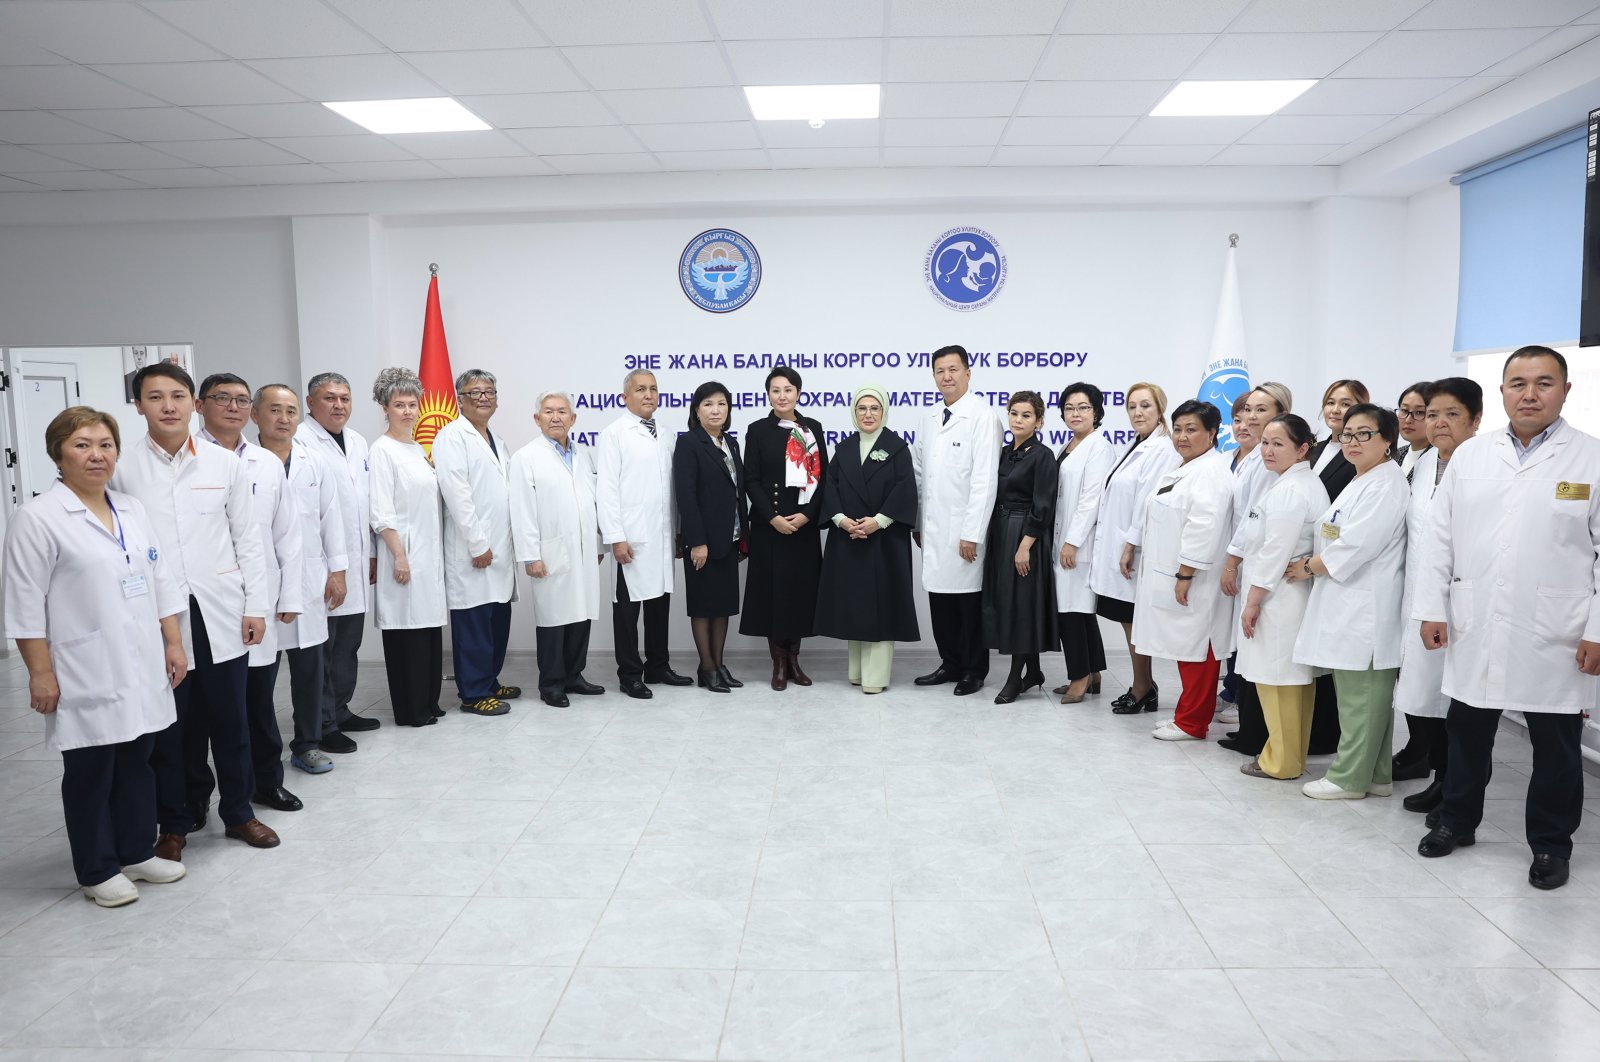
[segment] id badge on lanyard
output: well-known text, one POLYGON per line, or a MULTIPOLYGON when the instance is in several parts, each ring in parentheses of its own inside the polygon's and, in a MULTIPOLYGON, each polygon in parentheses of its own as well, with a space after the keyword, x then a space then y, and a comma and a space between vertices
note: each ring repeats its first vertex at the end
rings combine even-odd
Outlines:
POLYGON ((145 595, 149 592, 147 576, 132 571, 131 555, 127 549, 123 525, 107 493, 107 503, 112 512, 117 532, 118 542, 124 554, 124 558, 129 570, 120 580, 122 593, 125 599, 130 599, 145 595))

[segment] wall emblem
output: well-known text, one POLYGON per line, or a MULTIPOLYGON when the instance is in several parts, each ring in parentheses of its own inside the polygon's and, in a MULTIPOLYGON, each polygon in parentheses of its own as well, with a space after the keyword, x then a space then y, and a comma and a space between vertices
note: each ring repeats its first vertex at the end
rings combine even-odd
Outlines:
POLYGON ((973 227, 958 227, 942 233, 926 253, 924 265, 924 281, 935 298, 949 308, 963 312, 981 308, 994 299, 1001 289, 1007 276, 1007 259, 997 240, 986 231, 973 227))
POLYGON ((761 282, 762 268, 759 256, 752 244, 742 234, 726 229, 713 229, 699 234, 685 247, 679 262, 679 279, 684 294, 697 306, 709 312, 724 313, 739 309, 754 296, 761 282))

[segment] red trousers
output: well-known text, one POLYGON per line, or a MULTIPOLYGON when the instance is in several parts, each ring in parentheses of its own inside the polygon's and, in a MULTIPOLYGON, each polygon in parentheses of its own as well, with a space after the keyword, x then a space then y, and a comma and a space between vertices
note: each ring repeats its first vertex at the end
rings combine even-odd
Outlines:
POLYGON ((1191 662, 1179 661, 1177 665, 1181 680, 1182 689, 1175 711, 1174 723, 1182 730, 1201 739, 1205 738, 1210 723, 1215 713, 1220 664, 1209 645, 1204 662, 1191 662))

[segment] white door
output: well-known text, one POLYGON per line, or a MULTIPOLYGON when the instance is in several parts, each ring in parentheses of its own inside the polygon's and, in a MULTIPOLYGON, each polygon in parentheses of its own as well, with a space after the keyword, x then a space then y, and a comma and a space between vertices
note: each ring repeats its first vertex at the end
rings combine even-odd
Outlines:
POLYGON ((73 363, 26 360, 19 364, 16 408, 19 439, 18 452, 20 500, 24 501, 46 490, 57 477, 56 467, 47 454, 44 441, 45 431, 50 422, 64 409, 79 402, 78 367, 73 363))

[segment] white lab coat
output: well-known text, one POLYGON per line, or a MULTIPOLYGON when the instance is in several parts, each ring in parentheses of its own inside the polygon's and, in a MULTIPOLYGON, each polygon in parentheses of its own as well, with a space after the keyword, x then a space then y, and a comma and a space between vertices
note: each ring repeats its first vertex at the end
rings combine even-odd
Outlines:
MULTIPOLYGON (((626 411, 599 433, 595 457, 597 469, 596 498, 597 520, 602 539, 607 546, 624 541, 630 545, 634 558, 623 570, 631 601, 639 602, 672 593, 672 562, 676 550, 672 458, 677 435, 656 417, 658 436, 653 439, 641 419, 626 411)), ((612 601, 617 600, 612 580, 612 601)))
POLYGON ((549 438, 541 434, 516 452, 511 461, 511 511, 517 566, 542 560, 548 574, 530 580, 536 626, 553 627, 600 618, 598 557, 606 550, 600 541, 596 512, 596 471, 589 448, 573 444, 573 467, 570 472, 549 438))
MULTIPOLYGON (((1421 642, 1416 625, 1403 622, 1400 644, 1400 672, 1393 697, 1394 707, 1410 715, 1429 718, 1446 718, 1450 701, 1442 692, 1445 661, 1443 652, 1428 650, 1421 642)), ((1432 534, 1431 509, 1436 490, 1438 451, 1429 447, 1416 461, 1412 470, 1407 518, 1407 562, 1401 614, 1403 621, 1413 614, 1417 581, 1424 568, 1432 534)))
POLYGON ((1209 648, 1220 657, 1224 655, 1232 619, 1232 602, 1221 593, 1222 562, 1232 527, 1232 476, 1228 455, 1212 450, 1164 474, 1147 504, 1142 538, 1138 591, 1132 634, 1133 643, 1139 653, 1180 661, 1204 662, 1209 648), (1179 605, 1174 594, 1179 566, 1188 565, 1198 570, 1190 582, 1187 605, 1179 605))
POLYGON ((45 716, 46 746, 56 752, 123 742, 163 729, 176 719, 174 701, 166 676, 160 618, 187 613, 188 603, 158 542, 154 527, 137 499, 116 491, 108 492, 123 539, 108 531, 67 486, 59 482, 26 503, 12 516, 5 543, 3 595, 7 638, 46 638, 61 697, 56 712, 45 716), (144 579, 144 592, 126 598, 122 581, 130 576, 144 579))
POLYGON ((1096 595, 1132 602, 1136 600, 1138 572, 1130 579, 1122 577, 1120 563, 1125 544, 1138 544, 1144 523, 1146 505, 1162 476, 1182 462, 1165 431, 1152 433, 1118 458, 1120 464, 1109 474, 1102 500, 1090 572, 1090 586, 1096 595))
POLYGON ((1330 573, 1312 580, 1312 590, 1294 652, 1294 661, 1308 666, 1349 671, 1397 668, 1400 662, 1401 606, 1405 575, 1405 521, 1409 487, 1398 465, 1387 459, 1365 474, 1357 476, 1319 516, 1314 548, 1330 573))
POLYGON ((374 542, 368 519, 370 511, 370 455, 367 441, 347 424, 343 434, 344 448, 314 419, 308 416, 300 424, 295 437, 324 459, 329 468, 343 473, 337 480, 340 492, 340 508, 345 522, 347 541, 345 552, 348 561, 347 594, 341 606, 328 612, 330 616, 338 617, 362 614, 368 611, 368 563, 374 555, 374 542))
POLYGON ((1058 495, 1055 510, 1054 539, 1056 552, 1053 562, 1057 612, 1095 613, 1095 597, 1090 581, 1097 526, 1106 479, 1121 454, 1100 430, 1094 430, 1058 463, 1058 495), (1071 544, 1077 548, 1076 567, 1068 570, 1059 564, 1061 544, 1071 544))
MULTIPOLYGON (((324 643, 328 637, 327 610, 324 596, 329 573, 348 570, 347 551, 349 547, 345 518, 339 503, 339 480, 345 476, 344 470, 330 467, 324 457, 310 448, 298 435, 292 445, 287 487, 294 497, 301 547, 303 597, 301 609, 295 622, 277 625, 278 645, 285 649, 305 649, 324 643)), ((365 571, 357 574, 364 581, 365 571)), ((347 584, 354 577, 347 575, 347 584)))
MULTIPOLYGON (((170 457, 146 435, 122 451, 112 482, 113 488, 140 499, 164 553, 169 557, 181 592, 197 600, 206 626, 212 660, 218 664, 248 654, 241 631, 244 617, 268 618, 272 604, 267 591, 263 545, 254 519, 248 475, 242 461, 220 447, 191 437, 170 457)), ((186 654, 191 663, 195 660, 190 615, 185 609, 180 622, 186 654)))
POLYGON ((1291 559, 1312 556, 1321 516, 1329 506, 1327 491, 1309 463, 1301 461, 1279 476, 1268 471, 1266 490, 1247 512, 1240 535, 1236 536, 1242 555, 1238 614, 1255 586, 1270 591, 1261 607, 1254 636, 1248 639, 1238 631, 1236 671, 1248 681, 1271 686, 1300 686, 1314 681, 1316 670, 1294 661, 1294 648, 1310 598, 1310 581, 1287 582, 1282 577, 1291 559))
POLYGON ((443 627, 448 619, 443 564, 443 513, 437 478, 424 449, 415 442, 402 443, 384 435, 370 445, 371 528, 380 538, 374 600, 375 625, 381 630, 443 627), (411 571, 410 581, 403 585, 394 580, 394 557, 380 535, 389 528, 399 533, 411 571))
POLYGON ((919 494, 918 520, 922 546, 922 585, 930 593, 981 593, 987 530, 998 487, 999 454, 1003 443, 1001 423, 985 397, 970 391, 951 406, 937 405, 924 414, 911 450, 919 494), (960 541, 976 542, 977 558, 969 563, 960 556, 960 541), (943 417, 946 407, 952 413, 947 423, 943 417))
MULTIPOLYGON (((1232 467, 1234 479, 1233 496, 1233 529, 1227 551, 1230 556, 1243 558, 1244 554, 1242 537, 1246 520, 1251 508, 1276 477, 1265 466, 1259 445, 1232 467)), ((1231 654, 1237 650, 1240 637, 1240 622, 1245 600, 1243 593, 1231 598, 1233 617, 1229 629, 1229 641, 1225 648, 1218 646, 1219 655, 1231 654)))
MULTIPOLYGON (((1560 420, 1543 443, 1520 466, 1507 431, 1467 440, 1455 453, 1433 502, 1433 537, 1417 587, 1413 619, 1449 622, 1449 646, 1445 652, 1444 694, 1475 707, 1570 714, 1597 708, 1600 679, 1580 673, 1575 659, 1579 641, 1600 640, 1600 441, 1560 420)), ((1416 623, 1406 624, 1407 637, 1419 637, 1416 623)))
POLYGON ((507 467, 510 455, 504 439, 495 434, 493 449, 466 418, 460 417, 441 428, 433 441, 432 458, 445 508, 444 545, 446 596, 451 609, 467 609, 487 604, 510 602, 517 596, 507 478, 507 467), (492 548, 494 560, 485 568, 473 568, 472 558, 492 548))

